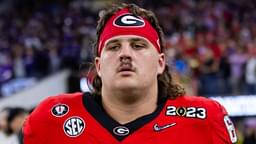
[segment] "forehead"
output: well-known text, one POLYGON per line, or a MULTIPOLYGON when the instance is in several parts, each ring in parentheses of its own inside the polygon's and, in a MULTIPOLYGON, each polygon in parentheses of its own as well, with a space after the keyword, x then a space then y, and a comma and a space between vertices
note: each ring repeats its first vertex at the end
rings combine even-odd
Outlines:
POLYGON ((140 41, 138 42, 143 42, 151 44, 151 42, 145 38, 140 36, 132 35, 122 35, 118 36, 115 36, 111 38, 106 41, 106 44, 125 41, 131 42, 135 42, 140 41))

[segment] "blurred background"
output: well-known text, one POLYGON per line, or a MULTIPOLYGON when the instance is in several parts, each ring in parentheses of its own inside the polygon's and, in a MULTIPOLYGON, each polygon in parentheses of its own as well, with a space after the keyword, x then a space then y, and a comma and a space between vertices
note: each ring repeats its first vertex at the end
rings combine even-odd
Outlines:
POLYGON ((82 0, 0 0, 0 144, 19 144, 19 131, 25 118, 38 104, 44 98, 66 92, 90 91, 90 82, 93 72, 90 68, 93 61, 92 45, 95 39, 95 30, 97 22, 98 12, 114 3, 133 3, 155 12, 165 33, 167 52, 167 61, 175 78, 186 87, 187 95, 199 95, 217 100, 226 108, 236 126, 240 144, 256 144, 256 0, 210 0, 206 1, 196 0, 82 0))

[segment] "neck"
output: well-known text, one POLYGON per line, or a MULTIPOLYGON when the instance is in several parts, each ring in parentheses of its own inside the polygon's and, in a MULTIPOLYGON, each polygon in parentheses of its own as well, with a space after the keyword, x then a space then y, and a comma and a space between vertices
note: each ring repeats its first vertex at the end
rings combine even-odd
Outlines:
POLYGON ((106 112, 114 119, 121 124, 125 124, 130 122, 140 117, 150 114, 155 111, 155 110, 157 106, 157 87, 154 88, 145 90, 130 90, 126 92, 122 91, 114 90, 106 90, 102 89, 102 104, 106 112))

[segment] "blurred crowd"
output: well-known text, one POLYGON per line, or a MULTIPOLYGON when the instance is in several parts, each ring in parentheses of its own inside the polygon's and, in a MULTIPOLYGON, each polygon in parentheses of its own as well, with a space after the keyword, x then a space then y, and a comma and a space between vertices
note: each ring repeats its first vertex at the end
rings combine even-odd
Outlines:
POLYGON ((35 81, 59 70, 63 68, 70 68, 73 70, 78 70, 79 64, 83 61, 90 62, 92 57, 91 50, 92 38, 93 38, 97 14, 90 9, 86 9, 91 5, 80 5, 81 2, 77 1, 72 2, 62 1, 58 2, 58 1, 49 2, 45 1, 36 1, 32 0, 18 1, 12 0, 14 1, 2 1, 6 6, 11 5, 0 14, 0 78, 1 96, 8 96, 25 87, 33 85, 35 81))
MULTIPOLYGON (((256 15, 255 2, 225 1, 197 1, 193 0, 185 1, 180 0, 167 2, 163 1, 156 3, 139 1, 137 3, 154 11, 158 17, 166 35, 166 42, 169 65, 173 66, 181 80, 184 83, 196 94, 207 96, 212 95, 221 95, 254 94, 256 91, 256 61, 255 40, 256 30, 255 26, 256 20, 256 15)), ((8 13, 2 13, 0 27, 1 31, 0 44, 1 64, 0 71, 1 75, 0 80, 1 84, 22 78, 40 78, 57 71, 62 68, 69 68, 77 70, 81 62, 92 62, 92 45, 95 35, 95 26, 98 9, 102 8, 100 2, 81 1, 77 0, 72 2, 64 1, 59 5, 53 2, 34 1, 28 0, 27 3, 14 1, 8 10, 8 13)))
POLYGON ((230 0, 222 1, 201 1, 191 0, 187 1, 183 0, 178 2, 169 2, 169 5, 157 8, 155 10, 163 26, 166 33, 167 43, 170 64, 175 66, 176 69, 182 80, 193 86, 194 93, 197 94, 206 96, 252 94, 256 94, 256 8, 255 10, 256 2, 247 0, 247 1, 230 0))
MULTIPOLYGON (((172 67, 176 77, 187 87, 189 93, 202 96, 256 94, 256 16, 255 1, 246 0, 246 2, 237 0, 213 1, 185 0, 180 0, 138 1, 134 0, 127 2, 132 2, 149 9, 155 12, 164 30, 166 38, 167 56, 168 64, 172 67)), ((95 36, 95 29, 97 21, 97 15, 98 11, 107 5, 115 2, 114 0, 106 1, 101 1, 79 0, 71 1, 67 0, 43 1, 26 0, 22 1, 11 0, 9 1, 1 1, 0 14, 0 79, 1 95, 4 96, 10 95, 23 88, 31 86, 39 79, 55 72, 63 68, 69 68, 74 71, 79 69, 79 65, 83 62, 91 63, 93 58, 92 46, 95 36)))
MULTIPOLYGON (((167 61, 174 73, 175 78, 185 85, 190 94, 207 96, 226 95, 256 94, 256 1, 250 0, 215 0, 204 1, 198 0, 159 0, 155 1, 133 0, 123 0, 122 2, 134 3, 151 10, 155 12, 165 32, 166 44, 167 61)), ((0 97, 11 95, 16 92, 32 85, 45 76, 52 74, 64 68, 68 68, 75 72, 79 71, 80 64, 84 62, 87 64, 93 62, 92 44, 95 39, 95 31, 98 11, 108 5, 118 1, 112 0, 105 1, 103 0, 54 0, 49 1, 45 0, 2 0, 0 3, 0 97)), ((5 137, 12 139, 16 139, 18 137, 9 138, 18 133, 12 125, 20 126, 12 123, 21 122, 27 113, 23 108, 7 108, 1 111, 0 141, 5 137)), ((253 129, 241 129, 244 144, 256 143, 256 124, 253 129)))

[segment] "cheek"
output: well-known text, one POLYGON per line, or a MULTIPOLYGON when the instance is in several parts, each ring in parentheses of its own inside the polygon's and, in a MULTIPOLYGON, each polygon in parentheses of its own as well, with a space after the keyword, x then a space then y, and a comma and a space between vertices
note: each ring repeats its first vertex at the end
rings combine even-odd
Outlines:
POLYGON ((114 56, 113 54, 105 52, 102 52, 100 60, 101 60, 101 63, 105 63, 109 61, 113 60, 114 56))
POLYGON ((151 54, 148 54, 142 57, 141 58, 141 62, 142 62, 140 67, 145 68, 145 71, 151 72, 155 73, 157 70, 158 64, 158 60, 156 56, 151 54))
POLYGON ((107 72, 108 71, 112 70, 113 72, 113 68, 115 65, 114 59, 115 59, 113 56, 105 54, 104 56, 103 54, 100 60, 100 67, 101 75, 107 72))

